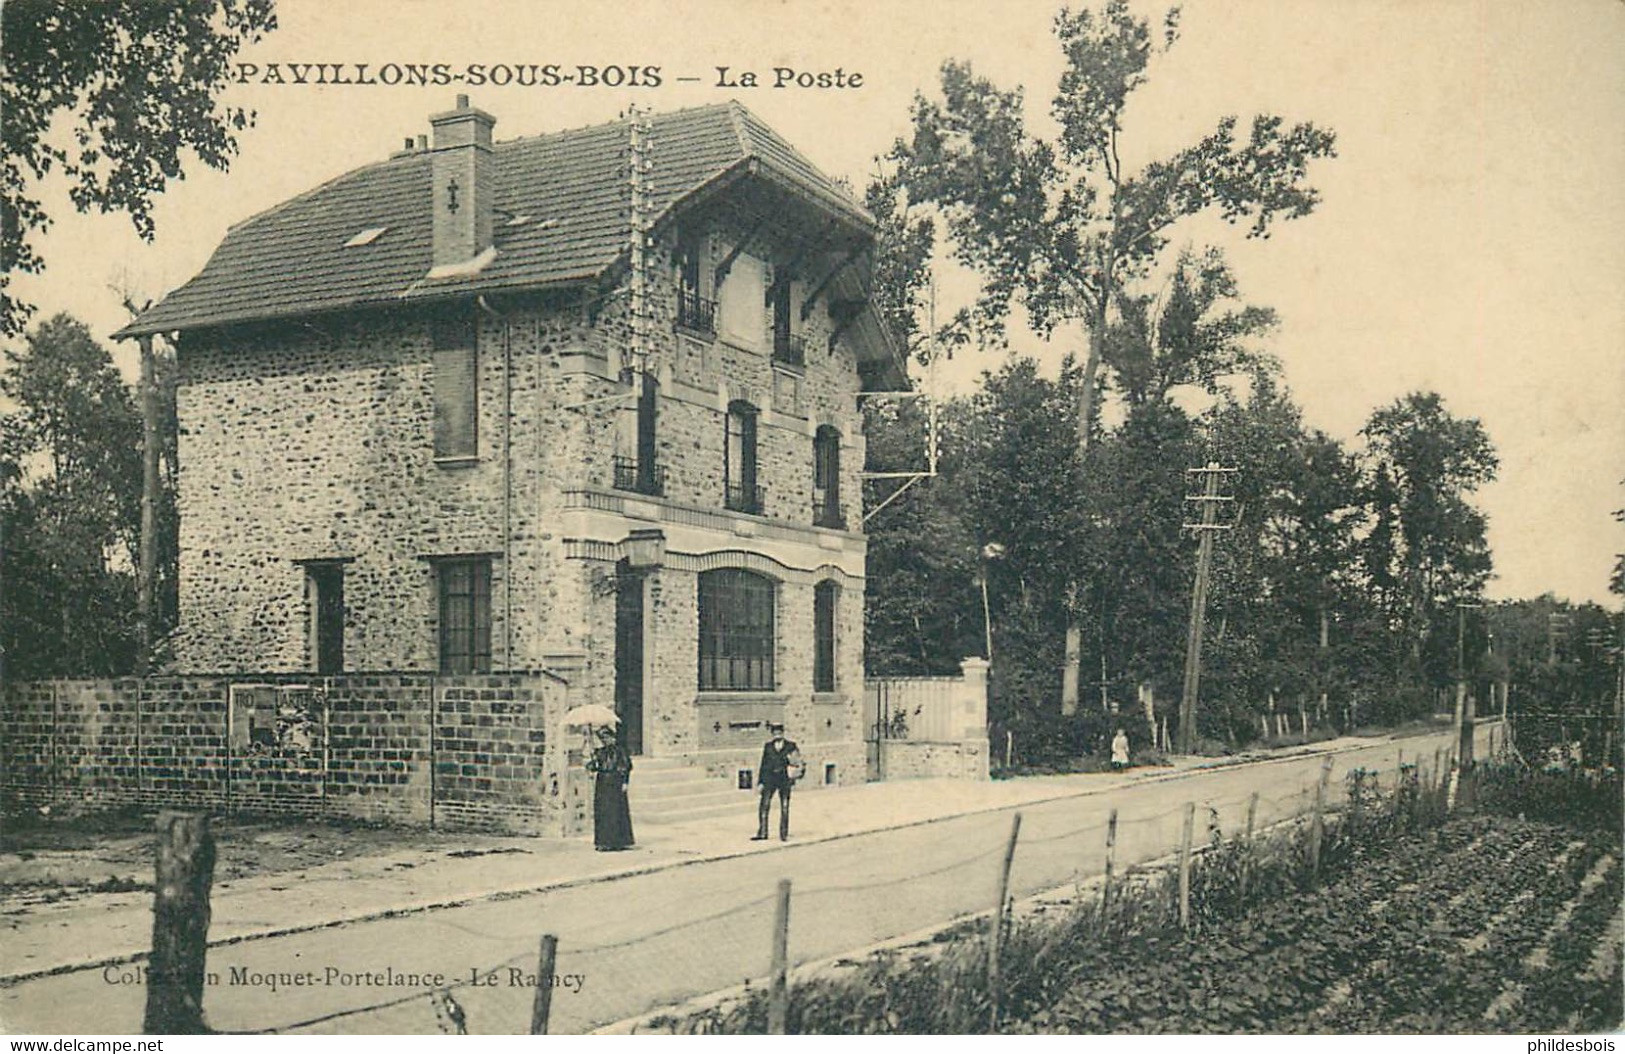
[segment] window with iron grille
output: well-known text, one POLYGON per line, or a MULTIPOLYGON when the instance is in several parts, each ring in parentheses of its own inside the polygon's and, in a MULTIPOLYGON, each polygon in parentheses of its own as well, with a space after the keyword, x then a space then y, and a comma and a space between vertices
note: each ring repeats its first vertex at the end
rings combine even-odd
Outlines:
POLYGON ((766 576, 742 569, 719 569, 699 574, 699 688, 703 691, 765 691, 774 689, 775 627, 775 582, 766 576))
POLYGON ((838 609, 839 587, 834 581, 821 581, 814 588, 814 692, 834 692, 836 688, 836 614, 838 609))
POLYGON ((711 296, 712 277, 709 273, 709 236, 685 231, 680 238, 678 248, 678 286, 677 325, 707 335, 715 334, 717 303, 711 296))
POLYGON ((613 458, 614 488, 652 495, 663 494, 663 474, 657 461, 656 429, 658 402, 658 383, 651 373, 628 370, 622 380, 632 385, 638 394, 635 404, 629 404, 622 412, 617 434, 618 453, 613 458))
POLYGON ((461 459, 477 457, 477 350, 476 323, 470 306, 462 305, 437 315, 431 322, 433 353, 434 455, 437 459, 461 459))
POLYGON ((805 366, 805 343, 803 335, 793 332, 793 307, 792 284, 789 277, 776 281, 770 291, 773 313, 773 359, 778 362, 796 366, 805 366))
POLYGON ((756 408, 748 402, 737 401, 730 403, 727 415, 725 443, 725 508, 760 515, 762 508, 762 494, 757 482, 757 450, 758 416, 756 408))
POLYGON ((485 673, 491 670, 491 560, 487 557, 439 561, 437 567, 439 582, 439 670, 447 674, 485 673))
POLYGON ((836 528, 844 527, 840 491, 840 434, 833 426, 825 425, 817 429, 814 439, 814 469, 813 512, 815 525, 836 528))

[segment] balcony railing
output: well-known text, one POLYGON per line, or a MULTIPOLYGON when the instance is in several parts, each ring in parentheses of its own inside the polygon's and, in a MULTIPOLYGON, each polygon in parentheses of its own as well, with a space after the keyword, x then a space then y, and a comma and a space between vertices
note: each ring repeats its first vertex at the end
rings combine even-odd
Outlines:
POLYGON ((657 496, 664 494, 664 476, 662 467, 657 464, 641 464, 637 458, 616 456, 613 460, 614 489, 657 496))
POLYGON ((677 324, 684 328, 706 334, 715 334, 716 301, 700 296, 697 291, 689 289, 679 289, 677 301, 677 324))
POLYGON ((813 525, 821 527, 839 529, 845 529, 846 523, 843 513, 838 503, 833 503, 824 496, 820 495, 813 498, 813 525))
POLYGON ((745 486, 728 481, 725 485, 725 507, 730 510, 761 515, 765 504, 765 490, 761 485, 745 486))
POLYGON ((800 367, 805 365, 805 353, 806 341, 804 335, 775 333, 773 356, 774 361, 800 367))

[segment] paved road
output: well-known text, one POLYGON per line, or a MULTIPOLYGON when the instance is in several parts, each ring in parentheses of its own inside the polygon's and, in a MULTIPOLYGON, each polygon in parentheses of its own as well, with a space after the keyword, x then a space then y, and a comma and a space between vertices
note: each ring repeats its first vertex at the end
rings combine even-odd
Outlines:
MULTIPOLYGON (((213 948, 205 1007, 211 1026, 228 1031, 288 1030, 327 1033, 423 1033, 437 1030, 437 1002, 426 989, 447 983, 471 1033, 527 1032, 539 934, 552 932, 560 941, 551 1031, 577 1033, 689 997, 763 977, 767 970, 775 885, 782 876, 793 880, 790 950, 793 962, 816 961, 989 908, 1014 808, 498 901, 213 948), (286 975, 307 975, 302 987, 286 975)), ((1106 816, 1119 809, 1119 864, 1153 859, 1178 845, 1185 802, 1198 802, 1198 829, 1205 830, 1210 808, 1227 833, 1241 828, 1250 794, 1260 792, 1259 826, 1300 813, 1311 799, 1322 760, 1314 756, 1200 771, 1181 778, 1022 807, 1023 825, 1011 881, 1016 897, 1060 886, 1102 869, 1106 816)), ((0 1025, 12 1033, 126 1033, 138 1031, 144 995, 135 966, 124 965, 43 978, 0 990, 0 1025)), ((1399 751, 1428 762, 1449 737, 1437 734, 1382 744, 1335 756, 1332 787, 1354 766, 1392 771, 1399 751)))

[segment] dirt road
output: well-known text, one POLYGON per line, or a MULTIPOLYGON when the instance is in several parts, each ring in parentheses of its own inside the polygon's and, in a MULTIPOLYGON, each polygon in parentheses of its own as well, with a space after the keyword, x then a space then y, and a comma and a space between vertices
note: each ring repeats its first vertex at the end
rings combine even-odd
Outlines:
MULTIPOLYGON (((532 1010, 538 937, 549 932, 560 936, 551 1031, 572 1034, 766 974, 775 884, 785 876, 793 881, 790 950, 793 963, 826 958, 988 908, 1014 808, 590 884, 515 898, 252 941, 211 950, 205 1008, 212 1027, 228 1031, 286 1030, 331 1033, 421 1033, 449 1027, 456 1016, 474 1033, 524 1033, 532 1010)), ((1226 832, 1240 829, 1251 793, 1260 793, 1259 826, 1295 815, 1311 801, 1322 758, 1309 756, 1209 770, 1097 794, 1025 806, 1011 889, 1018 897, 1098 873, 1104 857, 1104 826, 1110 809, 1119 809, 1119 865, 1161 856, 1178 843, 1185 802, 1196 801, 1199 841, 1213 822, 1226 832)), ((25 981, 0 991, 0 1023, 12 1033, 127 1033, 138 1029, 144 996, 139 965, 124 964, 25 981)), ((1384 769, 1389 783, 1399 752, 1429 761, 1449 737, 1434 733, 1335 755, 1330 785, 1336 793, 1350 768, 1384 769)))

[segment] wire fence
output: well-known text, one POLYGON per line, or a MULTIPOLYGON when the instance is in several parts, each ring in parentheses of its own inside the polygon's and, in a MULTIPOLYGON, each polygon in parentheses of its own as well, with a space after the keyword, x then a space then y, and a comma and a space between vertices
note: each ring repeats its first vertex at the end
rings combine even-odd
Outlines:
MULTIPOLYGON (((437 985, 422 985, 358 1005, 343 1005, 272 1025, 216 1030, 246 1034, 303 1033, 504 1033, 584 1031, 679 1002, 697 991, 783 992, 791 972, 839 961, 839 951, 865 942, 842 943, 844 933, 865 932, 884 941, 941 928, 945 912, 997 944, 1012 904, 1043 894, 1063 895, 1132 879, 1145 868, 1179 869, 1181 896, 1187 898, 1191 857, 1292 824, 1320 828, 1329 817, 1357 806, 1349 789, 1357 781, 1361 794, 1395 790, 1406 777, 1425 787, 1449 788, 1453 754, 1442 749, 1436 755, 1390 756, 1379 767, 1361 766, 1355 781, 1328 756, 1324 765, 1299 779, 1297 788, 1270 795, 1245 789, 1154 809, 1098 806, 1080 820, 1076 799, 1034 805, 1014 814, 1013 830, 972 844, 958 839, 923 846, 919 853, 879 856, 864 867, 873 877, 788 882, 742 901, 726 902, 735 892, 682 900, 651 909, 641 901, 570 927, 554 925, 548 942, 511 924, 511 913, 487 912, 486 923, 433 912, 412 920, 441 928, 461 952, 480 951, 482 965, 437 985)), ((996 828, 1006 814, 993 814, 979 829, 996 828)))

